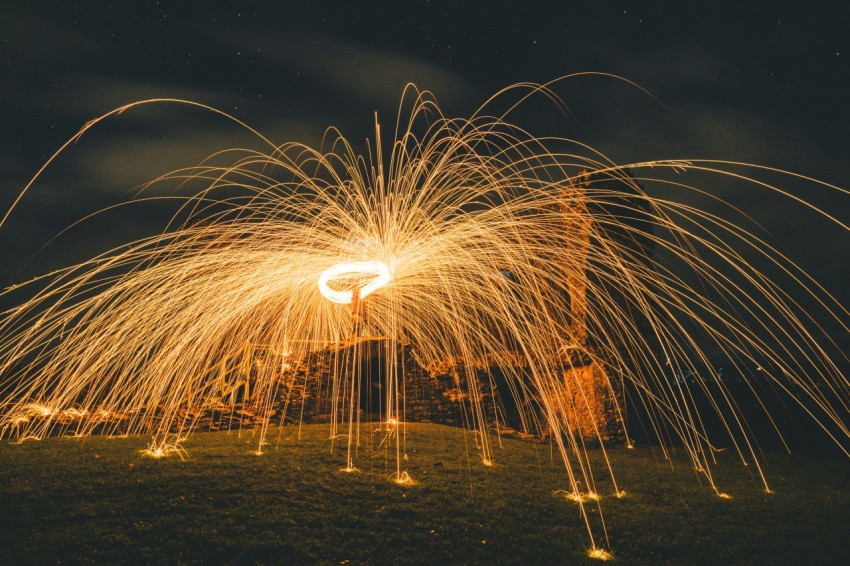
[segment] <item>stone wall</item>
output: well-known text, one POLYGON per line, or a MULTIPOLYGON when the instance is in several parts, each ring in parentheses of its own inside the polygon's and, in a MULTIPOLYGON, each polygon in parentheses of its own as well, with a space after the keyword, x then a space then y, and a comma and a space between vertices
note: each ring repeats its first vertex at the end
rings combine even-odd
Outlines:
MULTIPOLYGON (((543 399, 535 386, 521 357, 515 356, 510 373, 523 381, 522 385, 531 395, 513 395, 496 360, 481 359, 471 363, 459 358, 449 359, 427 368, 420 365, 412 344, 397 345, 398 372, 401 381, 404 419, 410 422, 427 422, 457 426, 470 426, 475 401, 480 402, 485 422, 504 431, 543 438, 552 432, 544 416, 543 405, 555 407, 559 423, 565 423, 586 441, 618 442, 624 440, 615 396, 622 394, 611 387, 604 367, 588 359, 576 359, 559 362, 563 381, 555 391, 547 391, 548 399, 543 399), (477 387, 470 387, 469 376, 476 380, 477 387), (473 390, 477 390, 477 399, 473 399, 473 390)), ((355 343, 333 347, 312 353, 282 376, 273 406, 275 422, 330 422, 335 396, 341 407, 349 407, 352 391, 351 376, 355 367, 368 368, 372 358, 388 358, 387 342, 377 339, 360 339, 355 343)), ((385 411, 360 408, 360 420, 379 420, 385 411)), ((355 404, 364 405, 364 394, 358 387, 369 387, 365 377, 362 385, 354 383, 355 404)), ((511 357, 500 356, 501 364, 511 357)), ((383 381, 384 376, 372 378, 383 381)))
MULTIPOLYGON (((395 344, 394 357, 386 340, 364 338, 352 343, 336 345, 309 354, 303 359, 285 366, 280 359, 256 358, 248 371, 250 378, 246 380, 239 369, 234 382, 243 387, 225 387, 219 402, 201 407, 187 404, 166 415, 161 407, 150 407, 134 417, 158 428, 162 425, 176 433, 188 426, 196 430, 222 430, 260 426, 268 420, 271 424, 331 422, 335 402, 339 410, 338 422, 347 422, 352 394, 356 405, 361 407, 358 417, 362 422, 386 419, 381 389, 386 378, 386 359, 396 357, 401 390, 401 417, 409 422, 426 422, 473 428, 477 409, 486 426, 497 428, 503 433, 526 437, 543 438, 557 430, 564 431, 568 428, 587 442, 615 442, 623 440, 622 424, 616 409, 621 393, 610 386, 604 367, 586 356, 551 362, 564 378, 560 383, 546 382, 537 388, 522 355, 508 353, 480 358, 471 362, 462 358, 447 359, 428 367, 422 367, 411 344, 395 344), (256 371, 270 371, 272 367, 285 369, 277 378, 277 390, 267 393, 255 389, 256 371), (352 375, 371 373, 377 367, 377 374, 352 383, 352 375), (556 426, 552 427, 544 407, 553 412, 556 426), (512 390, 521 389, 528 393, 515 394, 512 390)), ((48 435, 81 434, 120 434, 128 432, 129 415, 67 411, 55 414, 45 408, 22 416, 24 423, 42 422, 42 433, 48 435)))

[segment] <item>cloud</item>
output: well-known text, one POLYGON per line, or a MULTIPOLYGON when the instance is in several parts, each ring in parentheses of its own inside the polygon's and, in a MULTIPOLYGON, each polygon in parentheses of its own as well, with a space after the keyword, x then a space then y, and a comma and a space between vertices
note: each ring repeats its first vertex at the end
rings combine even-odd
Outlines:
MULTIPOLYGON (((51 113, 58 113, 77 118, 85 116, 91 119, 130 102, 158 98, 171 98, 188 100, 224 108, 232 105, 239 95, 226 90, 213 90, 188 86, 184 84, 171 82, 143 80, 136 78, 108 76, 78 75, 59 97, 53 92, 43 92, 33 93, 30 97, 31 103, 42 108, 51 104, 51 113)), ((140 111, 127 114, 131 119, 140 111)))
POLYGON ((79 57, 90 56, 103 47, 101 42, 90 36, 79 32, 68 25, 61 25, 46 17, 37 17, 9 9, 0 20, 0 31, 4 38, 4 47, 8 58, 25 63, 62 63, 67 61, 69 57, 79 57))
POLYGON ((428 89, 435 93, 444 106, 468 103, 476 94, 476 89, 471 81, 459 74, 417 57, 332 37, 307 33, 271 34, 252 31, 238 32, 215 37, 233 48, 250 52, 252 57, 266 59, 272 63, 273 72, 301 74, 317 82, 340 103, 348 107, 352 100, 372 107, 393 109, 398 105, 404 85, 414 83, 421 89, 428 89))

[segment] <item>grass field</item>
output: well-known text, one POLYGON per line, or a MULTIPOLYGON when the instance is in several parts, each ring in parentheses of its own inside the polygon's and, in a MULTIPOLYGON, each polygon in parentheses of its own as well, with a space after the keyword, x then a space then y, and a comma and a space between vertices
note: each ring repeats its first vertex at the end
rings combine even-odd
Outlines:
MULTIPOLYGON (((552 493, 567 486, 562 464, 552 459, 550 444, 503 439, 494 467, 483 467, 474 455, 472 434, 454 428, 416 423, 408 428, 406 465, 417 485, 401 487, 386 479, 394 469, 377 435, 364 435, 356 474, 338 472, 345 461, 344 443, 332 448, 324 425, 297 426, 271 430, 272 444, 263 456, 253 454, 258 441, 249 433, 198 433, 183 443, 190 457, 152 459, 141 454, 147 438, 54 438, 20 444, 0 444, 0 564, 39 563, 311 563, 344 564, 369 563, 499 564, 596 563, 586 558, 589 541, 576 504, 552 493)), ((615 448, 610 453, 625 498, 616 499, 610 481, 597 484, 616 563, 631 564, 837 564, 850 562, 850 461, 814 456, 765 455, 774 494, 765 494, 751 467, 744 468, 728 451, 720 453, 716 477, 733 499, 719 499, 697 476, 682 454, 667 463, 659 450, 641 446, 634 450, 615 448)), ((598 449, 591 457, 601 460, 598 449)))

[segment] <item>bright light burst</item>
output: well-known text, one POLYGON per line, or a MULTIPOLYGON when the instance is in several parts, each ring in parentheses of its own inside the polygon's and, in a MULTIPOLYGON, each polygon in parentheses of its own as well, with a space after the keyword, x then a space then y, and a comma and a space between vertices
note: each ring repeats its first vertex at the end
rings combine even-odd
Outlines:
MULTIPOLYGON (((586 441, 569 417, 593 395, 578 383, 565 393, 565 368, 582 359, 604 367, 605 387, 618 400, 626 383, 632 404, 641 405, 659 439, 679 442, 719 496, 711 472, 716 447, 705 424, 704 396, 725 429, 724 441, 761 474, 756 443, 741 407, 709 361, 720 355, 745 376, 750 366, 811 413, 844 451, 847 446, 848 383, 826 352, 817 323, 799 301, 813 298, 827 317, 847 331, 848 312, 773 245, 727 218, 689 205, 687 196, 704 191, 652 171, 724 175, 759 190, 796 198, 752 176, 789 173, 740 163, 708 161, 655 161, 619 166, 571 139, 536 138, 508 122, 508 113, 491 115, 492 100, 469 119, 445 119, 429 93, 407 90, 388 160, 383 154, 379 127, 372 154, 361 156, 333 129, 329 151, 292 143, 276 146, 255 132, 269 151, 232 150, 154 180, 152 186, 178 181, 196 188, 167 231, 29 282, 32 296, 0 317, 0 433, 16 438, 37 437, 67 429, 79 434, 123 432, 153 434, 150 455, 186 454, 177 439, 200 426, 190 407, 215 407, 239 385, 260 410, 262 447, 283 376, 317 350, 357 344, 359 336, 379 336, 388 342, 387 357, 396 356, 400 344, 411 344, 423 368, 453 359, 488 360, 504 375, 512 392, 537 408, 520 415, 528 427, 548 430, 565 466, 566 496, 578 503, 597 559, 611 558, 605 526, 588 513, 601 505, 586 441), (637 181, 677 192, 682 199, 651 197, 637 181), (250 365, 257 350, 275 353, 282 362, 250 365), (672 377, 695 372, 709 379, 690 382, 672 377), (780 282, 755 265, 767 265, 785 278, 780 282), (673 261, 647 261, 652 251, 673 261), (242 370, 243 382, 231 381, 242 370)), ((356 364, 339 355, 324 387, 332 401, 333 437, 348 440, 344 472, 354 472, 360 431, 356 364)), ((406 469, 404 392, 397 364, 388 362, 382 413, 386 446, 394 446, 396 471, 389 478, 403 486, 414 483, 406 469)), ((493 465, 493 419, 480 400, 492 383, 469 363, 461 367, 469 426, 474 429, 481 463, 493 465)), ((102 120, 144 104, 186 101, 153 100, 126 105, 86 125, 59 153, 102 120)), ((504 91, 496 101, 515 93, 554 96, 547 87, 525 85, 504 91)), ((623 496, 608 465, 616 496, 623 496)), ((842 194, 841 189, 804 179, 842 194)))
POLYGON ((325 270, 319 278, 318 283, 320 291, 328 300, 340 304, 351 304, 354 299, 354 288, 341 291, 331 289, 329 283, 334 280, 365 275, 374 275, 373 279, 361 287, 355 287, 358 289, 357 298, 362 300, 375 291, 387 285, 391 278, 390 272, 385 264, 379 261, 365 261, 361 262, 339 263, 325 270))

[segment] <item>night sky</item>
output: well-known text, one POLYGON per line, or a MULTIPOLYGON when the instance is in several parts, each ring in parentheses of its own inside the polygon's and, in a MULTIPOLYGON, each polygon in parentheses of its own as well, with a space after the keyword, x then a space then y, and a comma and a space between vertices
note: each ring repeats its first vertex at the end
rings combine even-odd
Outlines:
MULTIPOLYGON (((276 142, 299 141, 318 145, 326 126, 335 125, 355 144, 370 136, 376 111, 388 130, 392 127, 403 87, 409 81, 434 92, 446 115, 467 116, 498 89, 520 81, 543 82, 576 72, 595 71, 623 76, 651 92, 657 101, 622 81, 596 76, 562 81, 555 89, 573 111, 566 118, 542 99, 525 114, 525 126, 586 142, 619 163, 668 158, 714 158, 750 162, 796 171, 849 189, 850 73, 850 16, 840 2, 751 3, 719 10, 715 3, 561 2, 386 2, 365 6, 355 2, 261 2, 170 3, 24 2, 6 0, 0 6, 0 212, 4 212, 39 166, 87 121, 125 103, 150 97, 175 97, 201 102, 234 114, 276 142)), ((176 167, 192 165, 215 150, 236 146, 261 147, 231 124, 194 108, 166 106, 134 111, 93 130, 49 170, 0 230, 0 285, 6 285, 159 230, 167 216, 153 206, 73 232, 42 252, 38 250, 62 229, 92 211, 127 199, 137 185, 176 167)), ((704 186, 753 215, 796 260, 850 305, 850 234, 830 226, 795 204, 778 202, 727 182, 704 186)), ((785 187, 848 223, 850 197, 790 182, 785 187)))

